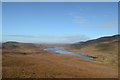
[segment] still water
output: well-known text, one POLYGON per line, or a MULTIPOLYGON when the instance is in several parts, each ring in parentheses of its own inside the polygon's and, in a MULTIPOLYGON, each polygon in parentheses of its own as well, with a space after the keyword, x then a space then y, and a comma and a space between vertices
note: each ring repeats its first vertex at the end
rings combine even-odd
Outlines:
POLYGON ((47 51, 51 51, 56 52, 60 54, 69 54, 70 55, 82 57, 88 59, 93 59, 93 57, 91 56, 86 55, 82 54, 79 54, 72 52, 67 51, 63 48, 46 48, 43 50, 47 51))

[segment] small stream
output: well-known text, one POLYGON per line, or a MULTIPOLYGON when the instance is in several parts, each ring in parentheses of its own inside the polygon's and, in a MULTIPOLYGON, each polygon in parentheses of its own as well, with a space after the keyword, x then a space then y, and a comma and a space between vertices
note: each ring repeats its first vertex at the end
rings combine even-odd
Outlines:
POLYGON ((46 48, 43 50, 47 51, 51 51, 56 52, 60 54, 69 54, 70 55, 82 57, 88 59, 95 59, 91 56, 86 55, 82 54, 79 54, 72 52, 67 51, 63 48, 46 48))

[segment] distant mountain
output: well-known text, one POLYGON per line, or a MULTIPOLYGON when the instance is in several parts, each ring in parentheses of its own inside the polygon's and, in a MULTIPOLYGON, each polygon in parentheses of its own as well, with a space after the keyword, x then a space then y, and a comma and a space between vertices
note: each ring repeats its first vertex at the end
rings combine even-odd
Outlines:
POLYGON ((107 36, 96 39, 85 41, 87 42, 80 42, 72 44, 71 47, 79 49, 86 46, 90 45, 94 45, 107 44, 111 44, 115 43, 120 42, 120 35, 115 35, 113 36, 107 36))
POLYGON ((23 43, 8 41, 10 42, 7 42, 3 43, 3 44, 2 48, 5 49, 9 49, 22 48, 35 48, 36 46, 34 44, 30 43, 23 43))
POLYGON ((31 43, 23 43, 10 41, 8 42, 2 43, 2 47, 3 51, 12 52, 36 52, 43 48, 43 46, 42 45, 38 45, 31 43))
POLYGON ((2 43, 0 41, 0 49, 2 49, 2 43))

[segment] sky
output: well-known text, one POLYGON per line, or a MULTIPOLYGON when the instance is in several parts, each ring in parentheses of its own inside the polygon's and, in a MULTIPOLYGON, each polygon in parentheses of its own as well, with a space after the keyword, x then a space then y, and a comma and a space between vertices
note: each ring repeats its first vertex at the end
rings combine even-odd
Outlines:
POLYGON ((42 43, 73 43, 82 41, 86 41, 91 39, 95 39, 104 36, 109 36, 113 35, 118 34, 118 3, 116 2, 3 2, 2 5, 2 23, 3 29, 2 27, 3 42, 6 41, 14 41, 23 42, 42 43))

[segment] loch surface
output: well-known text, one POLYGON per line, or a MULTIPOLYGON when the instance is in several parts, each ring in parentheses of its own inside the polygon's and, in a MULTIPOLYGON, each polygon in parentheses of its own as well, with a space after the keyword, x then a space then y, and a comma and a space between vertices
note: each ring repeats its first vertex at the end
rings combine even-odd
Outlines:
POLYGON ((93 57, 91 56, 86 55, 82 54, 78 54, 73 52, 70 52, 66 50, 63 48, 46 48, 43 50, 47 51, 51 51, 56 52, 60 54, 69 54, 70 55, 82 57, 88 59, 93 59, 93 57))

